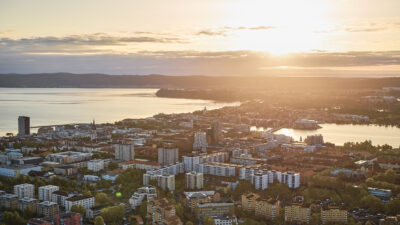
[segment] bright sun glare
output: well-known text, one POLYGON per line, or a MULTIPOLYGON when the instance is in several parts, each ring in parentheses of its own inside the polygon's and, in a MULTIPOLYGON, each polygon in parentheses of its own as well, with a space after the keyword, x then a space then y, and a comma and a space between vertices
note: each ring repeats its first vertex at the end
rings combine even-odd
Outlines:
POLYGON ((261 4, 238 4, 231 8, 233 15, 245 15, 239 18, 237 17, 232 17, 230 22, 239 26, 243 26, 246 24, 267 24, 273 28, 252 31, 242 30, 236 32, 236 40, 235 44, 238 48, 259 51, 265 51, 277 55, 294 52, 299 52, 310 51, 319 45, 318 35, 315 31, 319 28, 328 25, 328 21, 325 15, 327 8, 321 1, 310 2, 296 1, 281 1, 263 1, 263 7, 259 7, 261 4))

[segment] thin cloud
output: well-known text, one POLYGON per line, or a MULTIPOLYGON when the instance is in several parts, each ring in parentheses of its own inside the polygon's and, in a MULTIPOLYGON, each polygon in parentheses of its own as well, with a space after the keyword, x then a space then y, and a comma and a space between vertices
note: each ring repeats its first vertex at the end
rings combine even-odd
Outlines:
POLYGON ((228 36, 228 33, 233 31, 242 30, 267 30, 277 28, 273 26, 264 26, 246 27, 243 26, 237 27, 223 26, 225 27, 222 27, 214 29, 207 29, 201 30, 195 34, 199 35, 216 36, 228 36))

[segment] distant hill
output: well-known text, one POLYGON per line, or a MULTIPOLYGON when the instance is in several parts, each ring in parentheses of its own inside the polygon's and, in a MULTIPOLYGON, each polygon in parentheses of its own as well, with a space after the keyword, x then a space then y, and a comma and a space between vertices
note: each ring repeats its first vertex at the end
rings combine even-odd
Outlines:
POLYGON ((253 76, 231 77, 224 76, 219 77, 197 76, 175 76, 153 75, 116 75, 94 74, 47 73, 45 74, 0 74, 0 87, 39 88, 228 88, 275 89, 289 89, 293 88, 298 89, 331 89, 329 88, 350 89, 392 87, 400 87, 400 78, 342 78, 320 77, 257 77, 253 76))

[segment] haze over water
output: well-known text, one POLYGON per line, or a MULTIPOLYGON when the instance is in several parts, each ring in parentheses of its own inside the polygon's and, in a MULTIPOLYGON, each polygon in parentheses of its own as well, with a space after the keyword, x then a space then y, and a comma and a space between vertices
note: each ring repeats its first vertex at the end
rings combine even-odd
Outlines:
POLYGON ((72 123, 88 123, 95 119, 97 123, 112 122, 128 118, 141 118, 150 117, 159 113, 167 113, 165 114, 190 112, 204 108, 211 109, 219 108, 228 105, 234 105, 238 103, 228 104, 204 100, 161 98, 155 96, 157 89, 110 89, 58 88, 0 88, 0 135, 4 135, 8 132, 17 133, 17 119, 19 115, 29 116, 31 119, 31 126, 63 124, 72 123))

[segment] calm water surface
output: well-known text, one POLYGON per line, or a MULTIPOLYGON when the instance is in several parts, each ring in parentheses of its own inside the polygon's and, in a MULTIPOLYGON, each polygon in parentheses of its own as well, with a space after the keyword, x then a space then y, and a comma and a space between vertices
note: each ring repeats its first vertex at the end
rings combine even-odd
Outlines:
POLYGON ((298 141, 301 136, 303 140, 309 135, 322 134, 324 138, 324 141, 333 143, 337 145, 342 145, 346 142, 352 141, 353 142, 361 142, 367 140, 371 140, 373 145, 379 145, 388 144, 396 148, 400 147, 400 128, 392 127, 388 127, 372 125, 348 125, 326 124, 320 124, 321 128, 317 130, 305 130, 289 129, 285 128, 281 129, 276 132, 278 134, 284 134, 292 137, 298 141))
POLYGON ((152 116, 159 113, 179 113, 190 112, 208 107, 206 109, 214 109, 229 105, 238 105, 238 103, 217 103, 212 101, 202 100, 181 99, 167 98, 160 98, 154 95, 158 89, 112 89, 58 88, 0 88, 0 136, 5 135, 6 132, 10 132, 17 133, 17 120, 18 116, 23 115, 31 117, 31 126, 73 123, 86 123, 91 122, 94 118, 98 123, 113 122, 127 118, 143 118, 152 116))

